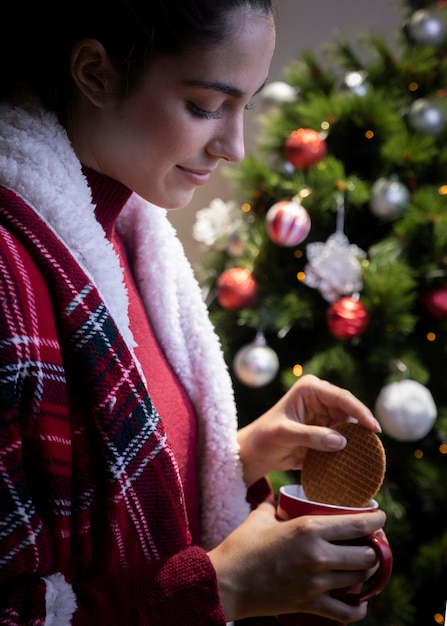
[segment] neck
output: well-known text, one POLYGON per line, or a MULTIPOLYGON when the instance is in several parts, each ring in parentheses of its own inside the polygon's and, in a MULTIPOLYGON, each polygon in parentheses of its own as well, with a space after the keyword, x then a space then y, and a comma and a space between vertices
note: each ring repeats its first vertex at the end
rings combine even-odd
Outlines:
POLYGON ((121 183, 84 165, 83 170, 91 189, 93 202, 96 206, 95 211, 96 218, 103 228, 108 239, 112 238, 116 221, 125 203, 132 193, 128 188, 121 183))

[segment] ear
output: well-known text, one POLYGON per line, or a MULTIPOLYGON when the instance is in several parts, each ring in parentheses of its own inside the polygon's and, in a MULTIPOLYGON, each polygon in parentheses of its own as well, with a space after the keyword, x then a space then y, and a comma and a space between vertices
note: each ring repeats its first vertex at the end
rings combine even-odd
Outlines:
POLYGON ((98 41, 94 39, 83 39, 75 44, 72 51, 71 58, 71 75, 76 85, 86 98, 93 104, 98 107, 102 107, 104 103, 107 93, 112 89, 113 83, 116 78, 116 72, 113 67, 104 46, 98 41))

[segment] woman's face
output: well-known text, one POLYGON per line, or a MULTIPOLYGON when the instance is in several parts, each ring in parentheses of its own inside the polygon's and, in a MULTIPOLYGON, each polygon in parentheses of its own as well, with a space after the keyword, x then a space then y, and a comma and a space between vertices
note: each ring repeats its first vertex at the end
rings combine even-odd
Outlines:
POLYGON ((204 50, 183 55, 156 57, 137 88, 126 99, 106 98, 102 106, 85 108, 74 129, 74 143, 80 159, 83 163, 119 181, 152 203, 167 208, 180 208, 190 201, 196 187, 205 184, 220 161, 237 162, 244 156, 243 125, 244 112, 248 108, 253 97, 262 87, 266 81, 274 48, 275 35, 273 19, 251 11, 239 11, 231 17, 231 37, 204 50))

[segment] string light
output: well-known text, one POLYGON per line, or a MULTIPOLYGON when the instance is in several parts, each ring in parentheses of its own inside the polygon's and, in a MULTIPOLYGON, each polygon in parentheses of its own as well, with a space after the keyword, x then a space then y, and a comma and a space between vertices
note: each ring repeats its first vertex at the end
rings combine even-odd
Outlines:
POLYGON ((394 365, 394 369, 398 372, 402 374, 406 373, 408 372, 408 368, 406 364, 399 359, 395 361, 394 365))
POLYGON ((299 200, 300 200, 309 196, 312 192, 312 190, 308 187, 305 187, 301 188, 297 195, 298 199, 299 200))
POLYGON ((368 139, 370 139, 374 138, 374 132, 371 130, 367 130, 365 133, 365 137, 368 139))
POLYGON ((440 195, 447 195, 447 185, 442 185, 439 189, 438 191, 440 195))
POLYGON ((305 278, 305 272, 301 271, 297 273, 297 279, 299 282, 303 282, 305 278))
POLYGON ((428 332, 426 336, 427 340, 427 341, 432 342, 436 341, 437 338, 435 333, 433 332, 428 332))
POLYGON ((424 455, 423 451, 419 449, 416 449, 414 452, 414 457, 417 459, 422 459, 424 455))
POLYGON ((447 444, 441 444, 439 448, 440 453, 443 454, 447 454, 447 444))
POLYGON ((248 203, 243 203, 241 208, 244 213, 247 213, 251 211, 251 205, 248 203))
POLYGON ((292 370, 294 376, 298 378, 302 376, 304 370, 302 365, 298 364, 295 364, 292 370))

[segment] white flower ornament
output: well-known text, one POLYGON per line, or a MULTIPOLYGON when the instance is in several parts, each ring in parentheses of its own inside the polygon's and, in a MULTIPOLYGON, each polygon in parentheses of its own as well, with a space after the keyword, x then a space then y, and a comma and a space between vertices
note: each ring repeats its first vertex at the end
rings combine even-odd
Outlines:
POLYGON ((325 299, 329 302, 335 302, 343 295, 349 295, 363 288, 361 260, 366 258, 366 253, 354 244, 350 244, 343 232, 337 231, 329 237, 326 242, 311 242, 306 247, 308 262, 305 268, 305 274, 304 283, 310 287, 317 288, 325 299))
POLYGON ((195 240, 202 243, 208 247, 215 246, 221 249, 226 247, 228 238, 242 225, 243 221, 237 204, 233 201, 225 202, 221 198, 216 198, 211 201, 210 206, 197 211, 192 233, 195 240))

